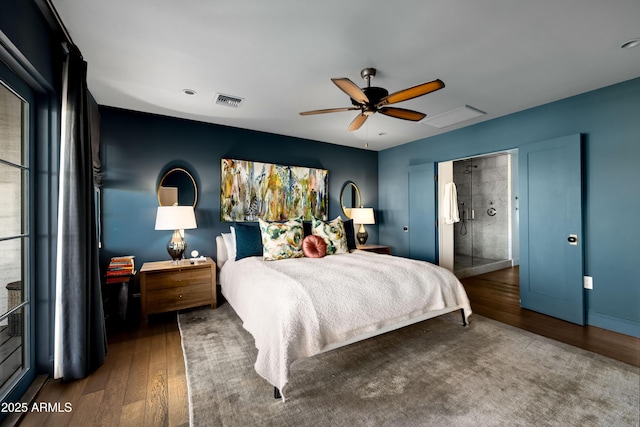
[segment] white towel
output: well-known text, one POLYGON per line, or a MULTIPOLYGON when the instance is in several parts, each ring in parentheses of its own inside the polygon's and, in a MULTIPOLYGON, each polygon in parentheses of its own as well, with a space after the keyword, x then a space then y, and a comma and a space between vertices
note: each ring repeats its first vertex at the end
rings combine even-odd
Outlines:
POLYGON ((450 182, 445 184, 445 188, 443 202, 443 214, 446 224, 453 224, 460 221, 459 214, 457 199, 457 192, 456 187, 454 182, 450 182))

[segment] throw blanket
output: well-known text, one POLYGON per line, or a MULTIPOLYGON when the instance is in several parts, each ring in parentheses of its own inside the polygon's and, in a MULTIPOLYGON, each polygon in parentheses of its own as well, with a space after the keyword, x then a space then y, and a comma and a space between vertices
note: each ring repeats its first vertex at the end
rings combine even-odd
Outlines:
POLYGON ((351 254, 333 255, 322 258, 299 258, 265 262, 260 256, 225 263, 221 271, 220 278, 224 296, 242 320, 243 326, 254 337, 258 354, 255 366, 256 372, 282 392, 288 380, 290 366, 295 360, 320 353, 328 345, 346 341, 363 333, 376 331, 382 327, 410 319, 434 310, 463 308, 467 319, 471 312, 469 301, 462 285, 450 271, 426 262, 356 250, 351 254))

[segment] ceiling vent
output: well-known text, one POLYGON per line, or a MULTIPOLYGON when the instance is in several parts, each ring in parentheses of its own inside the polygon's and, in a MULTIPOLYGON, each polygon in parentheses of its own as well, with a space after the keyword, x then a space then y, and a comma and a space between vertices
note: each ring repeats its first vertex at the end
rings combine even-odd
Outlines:
POLYGON ((439 129, 457 124, 486 114, 486 113, 465 104, 464 106, 427 118, 420 122, 435 127, 439 129))
POLYGON ((217 93, 215 99, 215 103, 219 105, 223 105, 229 107, 238 108, 244 100, 244 98, 228 95, 217 93))

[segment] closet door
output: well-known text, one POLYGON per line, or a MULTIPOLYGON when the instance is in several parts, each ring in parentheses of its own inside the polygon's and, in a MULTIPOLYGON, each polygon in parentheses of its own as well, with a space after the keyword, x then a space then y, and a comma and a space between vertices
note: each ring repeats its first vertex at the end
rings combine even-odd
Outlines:
POLYGON ((423 260, 436 264, 438 259, 436 242, 437 230, 436 224, 437 212, 435 193, 436 189, 435 176, 435 163, 428 163, 409 167, 408 175, 409 207, 409 249, 410 257, 414 259, 423 260))
POLYGON ((520 214, 520 247, 521 251, 520 280, 521 306, 542 313, 578 324, 584 325, 582 198, 581 136, 577 134, 523 146, 519 148, 520 214))

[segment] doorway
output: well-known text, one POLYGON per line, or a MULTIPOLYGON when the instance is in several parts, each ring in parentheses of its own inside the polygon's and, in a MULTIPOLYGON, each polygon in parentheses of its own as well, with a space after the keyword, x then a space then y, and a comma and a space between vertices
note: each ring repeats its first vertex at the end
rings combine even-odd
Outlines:
POLYGON ((473 276, 517 265, 517 256, 513 256, 517 249, 517 179, 513 179, 514 173, 512 165, 517 164, 517 152, 502 152, 445 162, 438 165, 440 187, 449 182, 454 182, 457 194, 458 222, 441 227, 440 240, 449 243, 440 246, 449 254, 441 254, 446 261, 446 267, 452 270, 457 277, 461 278, 473 276), (444 176, 440 176, 440 171, 444 171, 444 176))

